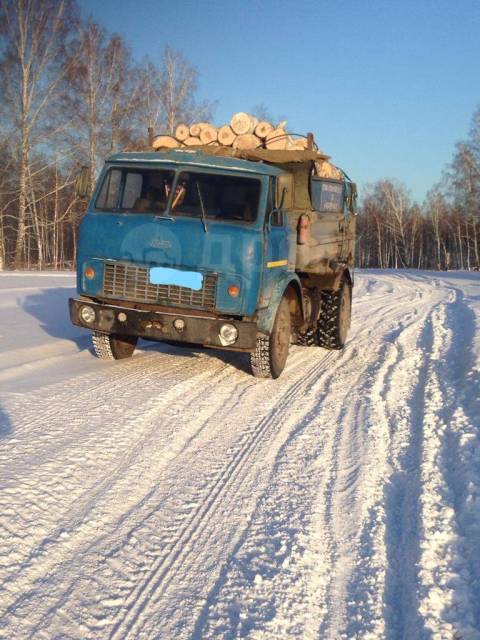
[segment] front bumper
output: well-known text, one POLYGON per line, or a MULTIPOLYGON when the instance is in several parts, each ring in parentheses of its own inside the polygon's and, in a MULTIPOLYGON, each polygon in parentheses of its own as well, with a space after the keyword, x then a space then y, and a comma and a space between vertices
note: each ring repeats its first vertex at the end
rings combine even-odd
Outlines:
POLYGON ((73 324, 78 326, 96 331, 121 335, 132 335, 152 340, 165 340, 182 342, 238 351, 250 351, 255 348, 257 333, 257 325, 253 322, 203 317, 185 314, 180 308, 178 313, 170 313, 126 308, 116 305, 111 305, 85 300, 70 298, 69 303, 70 317, 73 324), (219 335, 220 327, 227 322, 235 326, 238 331, 238 337, 235 343, 229 346, 222 345, 219 335), (80 318, 80 308, 86 305, 90 307, 95 311, 95 320, 88 324, 80 318), (173 323, 177 319, 182 319, 185 327, 180 331, 175 328, 173 323), (123 322, 118 318, 119 313, 127 317, 123 322))

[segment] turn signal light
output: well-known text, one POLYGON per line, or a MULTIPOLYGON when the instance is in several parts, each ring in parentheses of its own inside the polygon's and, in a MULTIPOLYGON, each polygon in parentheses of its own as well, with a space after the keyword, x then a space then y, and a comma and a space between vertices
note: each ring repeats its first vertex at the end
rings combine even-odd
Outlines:
POLYGON ((84 272, 84 274, 86 278, 91 280, 92 279, 95 277, 95 270, 91 267, 87 267, 84 272))
POLYGON ((240 292, 240 288, 236 285, 230 285, 227 290, 229 295, 234 298, 236 298, 238 297, 240 292))

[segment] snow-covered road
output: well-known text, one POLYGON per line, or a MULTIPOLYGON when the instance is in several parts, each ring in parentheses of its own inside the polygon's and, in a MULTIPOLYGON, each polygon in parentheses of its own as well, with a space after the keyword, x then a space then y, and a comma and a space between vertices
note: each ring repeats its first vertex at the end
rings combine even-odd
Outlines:
POLYGON ((80 639, 285 638, 314 639, 360 638, 477 640, 480 636, 480 274, 403 272, 364 272, 357 275, 352 330, 344 352, 329 352, 313 347, 293 347, 284 375, 277 381, 260 381, 248 375, 245 355, 143 343, 133 359, 111 363, 96 360, 89 351, 89 334, 68 324, 66 300, 75 291, 71 274, 1 274, 0 282, 0 638, 80 639))

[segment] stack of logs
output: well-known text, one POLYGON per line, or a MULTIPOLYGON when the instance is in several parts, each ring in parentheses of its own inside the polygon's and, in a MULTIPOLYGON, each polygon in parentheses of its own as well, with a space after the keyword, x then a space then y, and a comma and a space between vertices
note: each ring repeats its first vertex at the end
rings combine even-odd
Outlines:
MULTIPOLYGON (((203 122, 195 123, 190 126, 181 123, 176 127, 174 135, 159 135, 154 137, 152 144, 152 149, 170 149, 193 146, 213 145, 230 147, 241 150, 261 148, 275 150, 307 150, 307 137, 294 137, 286 131, 286 121, 282 122, 275 126, 267 121, 260 121, 255 117, 243 112, 234 114, 229 124, 217 128, 209 123, 203 122)), ((337 168, 324 160, 315 161, 317 175, 340 179, 341 175, 337 168)))

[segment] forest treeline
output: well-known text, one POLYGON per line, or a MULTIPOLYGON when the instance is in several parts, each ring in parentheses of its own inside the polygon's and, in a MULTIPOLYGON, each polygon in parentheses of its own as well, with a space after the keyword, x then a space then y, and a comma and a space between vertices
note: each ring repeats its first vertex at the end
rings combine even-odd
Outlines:
POLYGON ((358 222, 357 263, 360 267, 478 270, 480 262, 480 107, 474 114, 468 138, 456 145, 451 162, 445 171, 441 181, 428 193, 425 201, 421 206, 410 199, 406 187, 393 180, 382 180, 370 186, 363 192, 358 222))
MULTIPOLYGON (((160 60, 135 59, 126 41, 118 35, 110 33, 90 17, 82 17, 75 0, 0 0, 0 200, 0 268, 70 268, 74 266, 78 228, 86 202, 76 198, 74 184, 81 166, 89 166, 91 186, 105 157, 113 151, 145 148, 147 128, 171 133, 179 122, 211 120, 214 103, 198 100, 198 71, 181 52, 170 46, 165 47, 160 60)), ((441 183, 434 188, 421 206, 410 199, 407 188, 393 180, 384 180, 370 186, 362 193, 358 222, 357 263, 362 267, 452 268, 471 269, 480 265, 480 110, 475 113, 469 139, 458 144, 441 183)))
POLYGON ((74 265, 78 227, 86 203, 75 196, 74 184, 81 166, 89 166, 92 185, 105 157, 115 151, 145 148, 148 127, 169 132, 180 121, 204 120, 211 117, 212 103, 197 100, 198 72, 180 52, 167 45, 158 64, 148 58, 136 61, 123 37, 110 33, 91 18, 82 18, 75 0, 0 0, 0 84, 2 97, 0 107, 0 268, 68 268, 74 265))

